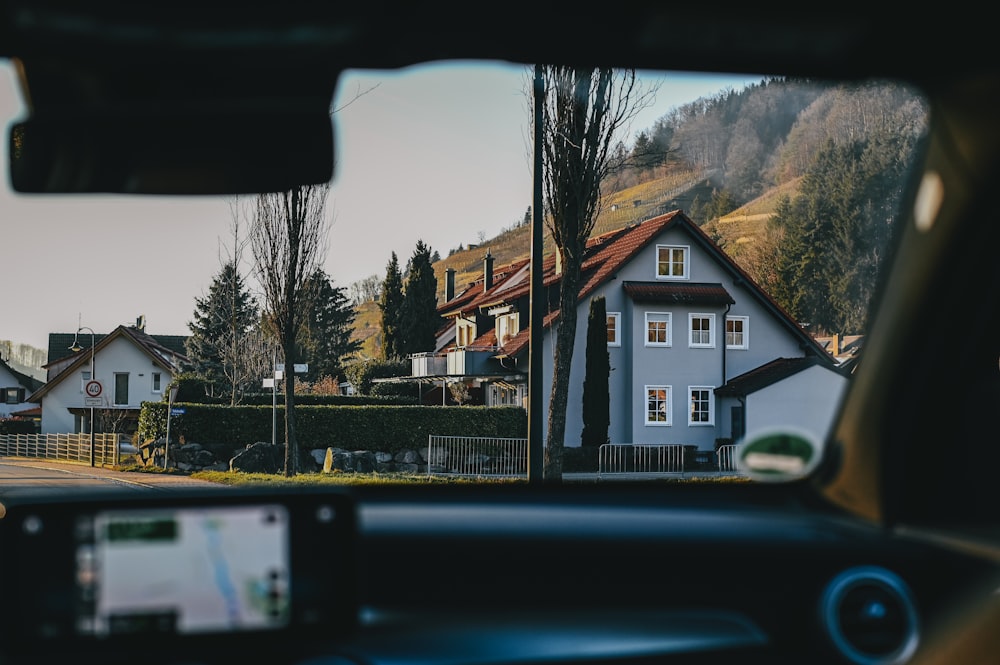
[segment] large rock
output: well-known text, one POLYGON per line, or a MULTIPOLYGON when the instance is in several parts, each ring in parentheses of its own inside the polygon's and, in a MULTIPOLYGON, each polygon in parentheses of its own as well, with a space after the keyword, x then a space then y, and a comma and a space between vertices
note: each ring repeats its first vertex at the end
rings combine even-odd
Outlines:
POLYGON ((238 452, 231 459, 229 463, 229 470, 248 473, 261 473, 276 474, 284 471, 284 464, 285 446, 281 444, 273 444, 269 442, 257 442, 247 446, 244 450, 238 452))

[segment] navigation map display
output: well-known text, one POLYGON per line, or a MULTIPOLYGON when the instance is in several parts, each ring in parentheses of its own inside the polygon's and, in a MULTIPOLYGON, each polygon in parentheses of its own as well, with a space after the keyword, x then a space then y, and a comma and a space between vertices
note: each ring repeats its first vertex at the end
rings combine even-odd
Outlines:
POLYGON ((77 629, 80 634, 107 635, 155 633, 212 633, 285 628, 290 623, 290 521, 287 507, 277 504, 161 509, 128 509, 103 511, 79 520, 77 527, 76 574, 78 593, 77 629))

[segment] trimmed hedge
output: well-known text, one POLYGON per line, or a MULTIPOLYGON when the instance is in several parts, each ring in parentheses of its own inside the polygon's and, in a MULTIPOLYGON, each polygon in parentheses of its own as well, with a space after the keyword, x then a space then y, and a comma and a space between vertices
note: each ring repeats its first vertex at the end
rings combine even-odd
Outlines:
POLYGON ((20 420, 0 418, 0 434, 34 434, 38 432, 38 428, 35 422, 28 420, 20 420))
MULTIPOLYGON (((517 406, 501 407, 465 406, 461 407, 405 405, 399 406, 313 406, 296 404, 296 434, 301 448, 337 447, 346 449, 395 452, 426 447, 429 435, 460 436, 527 437, 527 413, 517 406)), ((272 432, 272 406, 228 406, 182 403, 175 403, 175 408, 183 408, 185 413, 170 417, 171 440, 183 436, 186 441, 207 444, 223 444, 241 447, 259 441, 270 441, 272 432)), ((161 402, 144 402, 141 408, 138 427, 138 441, 153 440, 165 435, 167 403, 161 402)), ((284 407, 280 405, 276 409, 279 442, 284 440, 284 407)))

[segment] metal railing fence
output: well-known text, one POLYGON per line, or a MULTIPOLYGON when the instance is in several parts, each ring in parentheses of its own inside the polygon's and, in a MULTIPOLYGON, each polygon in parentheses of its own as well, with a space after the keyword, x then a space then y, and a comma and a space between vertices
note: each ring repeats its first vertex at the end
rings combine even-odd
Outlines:
MULTIPOLYGON (((55 433, 53 434, 0 434, 0 456, 20 457, 63 460, 89 463, 91 459, 91 435, 86 433, 55 433)), ((125 435, 112 433, 94 433, 94 463, 102 465, 118 465, 120 461, 120 445, 125 435)))
POLYGON ((736 455, 738 447, 738 444, 729 444, 720 446, 716 451, 717 464, 719 473, 740 473, 736 455))
POLYGON ((527 438, 472 437, 428 435, 427 464, 428 475, 439 474, 474 476, 517 477, 527 477, 527 438))
POLYGON ((598 466, 598 478, 607 475, 651 476, 677 474, 683 474, 685 467, 685 444, 649 444, 641 443, 619 444, 602 444, 599 449, 598 466))

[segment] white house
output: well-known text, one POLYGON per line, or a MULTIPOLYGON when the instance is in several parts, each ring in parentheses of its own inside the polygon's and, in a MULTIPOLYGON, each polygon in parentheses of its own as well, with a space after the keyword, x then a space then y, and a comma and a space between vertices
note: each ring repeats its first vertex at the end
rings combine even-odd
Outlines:
POLYGON ((127 432, 133 430, 142 403, 146 401, 160 401, 166 388, 186 358, 183 354, 183 336, 150 336, 141 327, 121 325, 107 335, 94 335, 93 354, 90 334, 52 333, 49 342, 49 362, 44 366, 48 373, 48 382, 27 399, 42 406, 41 433, 90 432, 90 414, 93 409, 97 425, 95 431, 112 431, 127 432), (71 346, 83 348, 75 352, 70 350, 71 346))
POLYGON ((0 418, 9 418, 30 410, 34 406, 28 402, 27 397, 44 385, 42 381, 14 369, 0 357, 0 418))
MULTIPOLYGON (((565 445, 579 446, 583 423, 582 402, 587 328, 591 298, 605 297, 611 367, 609 439, 613 443, 681 443, 712 451, 719 439, 739 439, 752 423, 796 420, 797 425, 823 431, 833 417, 846 377, 836 370, 834 359, 730 258, 680 210, 590 239, 584 258, 577 315, 577 334, 571 373, 565 445), (789 365, 779 362, 785 373, 771 372, 768 385, 753 385, 744 377, 783 359, 800 359, 789 365)), ((413 359, 413 378, 430 382, 460 381, 482 389, 485 404, 526 404, 528 362, 529 266, 526 260, 495 270, 490 255, 486 255, 482 278, 454 297, 453 273, 447 273, 446 301, 437 308, 449 324, 436 355, 447 363, 431 363, 427 353, 413 359)), ((562 273, 553 254, 543 264, 543 293, 547 303, 543 336, 543 404, 547 404, 552 380, 554 329, 560 316, 556 291, 562 273)))

